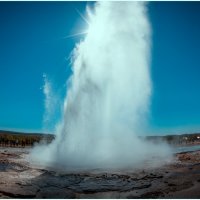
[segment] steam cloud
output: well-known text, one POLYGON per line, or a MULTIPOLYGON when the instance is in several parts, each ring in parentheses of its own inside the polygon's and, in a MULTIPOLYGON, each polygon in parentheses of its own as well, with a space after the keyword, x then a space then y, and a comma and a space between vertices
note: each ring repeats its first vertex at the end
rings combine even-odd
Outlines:
POLYGON ((77 44, 73 53, 73 74, 69 81, 70 88, 68 89, 67 96, 64 103, 64 112, 62 120, 57 128, 56 135, 56 139, 49 146, 40 146, 35 148, 32 153, 33 156, 48 163, 56 163, 67 168, 115 168, 134 167, 139 165, 149 158, 157 156, 160 160, 171 154, 167 145, 161 144, 156 145, 143 140, 138 137, 142 131, 148 111, 151 93, 151 84, 149 63, 150 59, 150 46, 151 30, 147 15, 147 10, 146 3, 142 2, 97 2, 95 6, 94 10, 87 9, 89 20, 89 25, 88 32, 84 40, 77 44))
POLYGON ((43 92, 45 96, 45 102, 44 100, 45 108, 45 112, 43 118, 43 122, 45 125, 49 122, 54 110, 54 100, 53 102, 54 96, 52 91, 52 87, 50 82, 49 79, 48 79, 46 74, 43 74, 44 81, 43 92))
POLYGON ((54 129, 56 119, 55 119, 59 112, 61 107, 61 101, 60 96, 56 93, 52 83, 46 74, 44 72, 43 76, 44 82, 43 89, 42 87, 45 98, 44 100, 45 112, 43 118, 43 126, 44 131, 49 131, 53 129, 54 129))

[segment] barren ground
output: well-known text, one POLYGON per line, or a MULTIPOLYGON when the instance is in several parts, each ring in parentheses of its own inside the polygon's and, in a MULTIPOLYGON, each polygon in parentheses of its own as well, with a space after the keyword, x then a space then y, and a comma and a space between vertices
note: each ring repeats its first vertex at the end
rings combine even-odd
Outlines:
POLYGON ((189 152, 176 154, 174 161, 172 163, 159 168, 140 169, 127 172, 112 172, 114 173, 90 172, 74 173, 60 172, 31 165, 27 160, 29 149, 25 148, 0 148, 0 198, 200 198, 200 151, 189 152))

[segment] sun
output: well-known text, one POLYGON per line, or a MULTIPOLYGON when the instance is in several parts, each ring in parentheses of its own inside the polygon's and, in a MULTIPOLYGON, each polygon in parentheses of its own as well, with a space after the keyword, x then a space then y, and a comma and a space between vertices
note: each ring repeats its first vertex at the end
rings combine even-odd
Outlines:
MULTIPOLYGON (((88 30, 84 30, 70 35, 68 35, 62 38, 64 39, 68 38, 75 37, 83 35, 86 35, 88 32, 88 30)), ((90 24, 87 18, 77 9, 76 10, 76 11, 83 21, 89 26, 90 24)))

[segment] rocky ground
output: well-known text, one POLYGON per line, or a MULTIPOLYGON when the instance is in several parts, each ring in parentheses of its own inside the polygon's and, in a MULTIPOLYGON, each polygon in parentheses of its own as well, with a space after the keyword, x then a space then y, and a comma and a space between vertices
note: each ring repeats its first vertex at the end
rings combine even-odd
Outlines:
POLYGON ((173 162, 172 163, 159 168, 147 168, 126 172, 115 172, 111 173, 95 172, 70 173, 58 172, 31 165, 27 160, 29 153, 29 149, 23 148, 0 148, 0 198, 200 198, 200 151, 189 152, 176 154, 173 162))

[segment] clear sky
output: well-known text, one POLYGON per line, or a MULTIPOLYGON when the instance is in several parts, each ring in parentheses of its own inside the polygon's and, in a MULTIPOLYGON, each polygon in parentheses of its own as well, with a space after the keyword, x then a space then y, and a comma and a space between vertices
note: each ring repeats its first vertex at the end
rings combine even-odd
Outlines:
MULTIPOLYGON (((71 75, 69 56, 76 42, 80 40, 82 36, 74 37, 64 37, 74 34, 83 29, 86 24, 79 14, 80 11, 84 16, 86 2, 0 2, 0 129, 39 131, 43 130, 43 117, 45 112, 44 101, 44 96, 42 88, 44 84, 43 74, 45 73, 52 83, 57 95, 62 99, 64 98, 66 89, 66 80, 71 75)), ((153 33, 152 38, 152 50, 151 73, 153 85, 153 91, 150 112, 150 126, 151 132, 158 134, 181 132, 200 131, 200 36, 200 2, 152 2, 148 3, 149 15, 153 33)), ((58 120, 60 113, 57 111, 55 119, 52 123, 58 120)))

